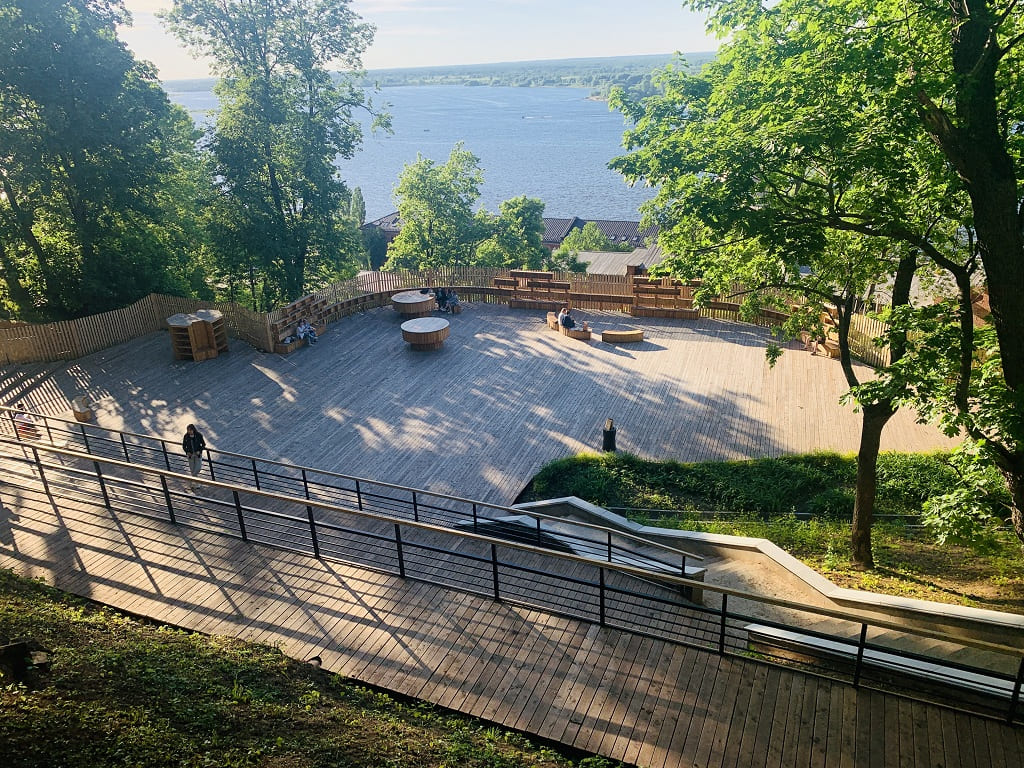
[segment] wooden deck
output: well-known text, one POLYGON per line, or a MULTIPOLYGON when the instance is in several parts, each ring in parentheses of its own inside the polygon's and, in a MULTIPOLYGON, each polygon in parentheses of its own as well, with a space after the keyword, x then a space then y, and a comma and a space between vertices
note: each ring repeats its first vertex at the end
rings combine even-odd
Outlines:
MULTIPOLYGON (((243 342, 231 341, 231 353, 200 363, 173 361, 168 334, 158 333, 67 364, 9 366, 0 370, 0 402, 26 402, 33 410, 70 417, 70 400, 83 393, 96 403, 96 422, 106 427, 179 439, 188 423, 197 423, 213 447, 502 504, 510 503, 545 462, 584 450, 600 450, 604 420, 614 418, 619 449, 648 457, 691 461, 769 456, 820 449, 856 451, 860 416, 837 402, 846 387, 837 362, 792 348, 772 370, 764 360, 767 330, 739 323, 634 318, 608 313, 582 313, 597 332, 588 344, 549 333, 543 312, 469 303, 451 322, 451 334, 443 349, 428 353, 412 351, 402 340, 400 315, 386 307, 341 320, 316 346, 284 356, 257 352, 243 342), (646 341, 626 347, 598 342, 601 330, 643 328, 646 341)), ((889 423, 883 436, 883 449, 921 450, 951 445, 937 430, 914 423, 913 414, 903 410, 889 423)))
POLYGON ((61 496, 53 503, 33 485, 6 471, 0 478, 0 566, 128 611, 194 630, 276 645, 297 660, 320 655, 327 670, 627 763, 652 767, 775 766, 1014 768, 1024 763, 1024 729, 926 704, 733 657, 725 657, 371 571, 174 526, 61 496))

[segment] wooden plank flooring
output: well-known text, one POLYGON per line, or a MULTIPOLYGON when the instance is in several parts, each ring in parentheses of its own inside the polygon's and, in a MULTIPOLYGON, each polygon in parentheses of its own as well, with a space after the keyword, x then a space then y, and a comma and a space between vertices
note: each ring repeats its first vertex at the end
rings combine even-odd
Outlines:
MULTIPOLYGON (((20 401, 41 412, 70 417, 70 399, 83 393, 95 402, 96 420, 105 427, 179 439, 187 423, 196 423, 213 447, 500 504, 511 503, 544 463, 584 450, 599 450, 605 418, 615 419, 618 448, 644 456, 689 461, 767 456, 820 449, 857 450, 860 416, 837 402, 846 387, 837 362, 791 348, 772 370, 764 360, 768 331, 740 323, 632 318, 610 313, 584 313, 596 328, 643 327, 646 342, 620 346, 569 339, 548 329, 541 313, 472 303, 451 319, 452 333, 442 350, 415 353, 402 341, 397 314, 387 307, 341 320, 315 346, 284 356, 257 352, 242 342, 232 341, 230 353, 202 363, 173 360, 167 333, 157 333, 72 362, 0 368, 0 402, 20 401)), ((884 430, 883 449, 930 449, 951 444, 937 430, 916 424, 911 413, 902 410, 884 430)))
POLYGON ((186 529, 58 496, 54 504, 28 481, 15 483, 7 472, 0 479, 0 565, 83 596, 181 627, 273 644, 298 660, 320 655, 326 669, 546 738, 650 768, 724 766, 787 768, 794 766, 1017 766, 1024 763, 1024 730, 981 718, 756 663, 679 646, 393 576, 186 529))

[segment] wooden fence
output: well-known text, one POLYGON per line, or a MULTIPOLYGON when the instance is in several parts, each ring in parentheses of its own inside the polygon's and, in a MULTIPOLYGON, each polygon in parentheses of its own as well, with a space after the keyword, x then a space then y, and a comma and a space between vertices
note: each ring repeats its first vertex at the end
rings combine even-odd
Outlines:
MULTIPOLYGON (((177 313, 190 313, 200 309, 215 309, 223 313, 229 335, 268 353, 275 348, 271 325, 282 318, 283 308, 261 314, 234 303, 207 302, 186 298, 152 294, 125 308, 69 321, 44 324, 0 324, 0 364, 27 363, 75 359, 156 331, 166 329, 166 318, 177 313)), ((495 277, 508 277, 508 270, 461 267, 419 271, 363 272, 353 279, 337 282, 312 294, 326 300, 325 318, 328 323, 369 308, 386 306, 392 293, 426 285, 455 286, 463 300, 491 303, 508 303, 504 290, 494 287, 495 277)), ((633 304, 632 276, 555 273, 556 280, 569 282, 572 305, 580 310, 628 312, 633 304)), ((856 356, 877 367, 889 364, 888 348, 874 346, 873 339, 884 334, 885 323, 860 315, 853 317, 850 336, 851 349, 856 356)), ((724 296, 697 309, 699 317, 735 321, 750 319, 740 317, 740 305, 724 296)), ((779 312, 764 311, 751 322, 768 327, 781 324, 787 317, 779 312)))
POLYGON ((253 312, 236 304, 207 302, 186 298, 152 294, 126 307, 73 320, 42 324, 20 324, 0 328, 0 364, 43 362, 76 359, 168 327, 165 318, 178 313, 190 313, 200 309, 215 309, 222 312, 230 335, 242 339, 259 348, 265 348, 267 336, 265 315, 253 312))

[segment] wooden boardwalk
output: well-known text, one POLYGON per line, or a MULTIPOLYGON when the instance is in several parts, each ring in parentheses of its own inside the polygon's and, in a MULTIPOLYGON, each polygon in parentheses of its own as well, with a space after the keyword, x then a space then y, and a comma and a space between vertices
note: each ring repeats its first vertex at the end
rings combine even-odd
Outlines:
POLYGON ((655 768, 721 766, 787 768, 794 766, 1013 768, 1024 764, 1024 728, 766 665, 679 646, 393 576, 198 532, 62 496, 54 504, 37 488, 6 470, 0 477, 0 566, 124 610, 190 629, 275 645, 297 660, 321 655, 325 669, 623 762, 655 768))
MULTIPOLYGON (((70 415, 70 399, 83 393, 95 401, 98 425, 179 440, 187 423, 196 423, 216 448, 501 504, 511 503, 538 469, 550 460, 600 448, 605 418, 615 419, 619 449, 647 457, 691 461, 748 458, 824 449, 856 451, 861 417, 837 402, 846 387, 837 362, 792 348, 772 370, 764 360, 768 331, 751 325, 709 320, 691 322, 628 317, 609 313, 582 313, 599 331, 590 343, 570 339, 548 330, 542 313, 484 304, 468 304, 462 314, 451 317, 451 334, 441 351, 416 353, 402 341, 399 315, 387 307, 344 319, 329 329, 316 346, 283 356, 257 352, 243 342, 232 341, 230 354, 200 363, 173 361, 167 333, 158 333, 70 363, 12 366, 0 369, 0 403, 24 402, 41 413, 70 415), (644 343, 614 346, 597 341, 602 328, 643 327, 644 343)), ((951 445, 937 430, 916 424, 912 413, 903 410, 889 423, 883 436, 883 449, 923 450, 951 445)))

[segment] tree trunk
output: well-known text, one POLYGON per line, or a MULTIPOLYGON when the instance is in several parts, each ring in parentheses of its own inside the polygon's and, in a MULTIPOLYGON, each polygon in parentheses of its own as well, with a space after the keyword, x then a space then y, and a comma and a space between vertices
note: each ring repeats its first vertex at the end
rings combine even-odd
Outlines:
POLYGON ((851 531, 851 543, 853 564, 855 568, 870 569, 874 568, 871 540, 871 533, 877 484, 876 471, 881 436, 883 429, 895 412, 889 401, 881 403, 863 406, 860 445, 858 453, 855 501, 851 531))
POLYGON ((1011 497, 1011 522, 1014 533, 1023 546, 1024 544, 1024 470, 1019 465, 1019 461, 1009 468, 999 467, 1006 481, 1011 497))

